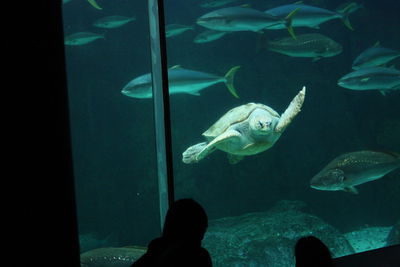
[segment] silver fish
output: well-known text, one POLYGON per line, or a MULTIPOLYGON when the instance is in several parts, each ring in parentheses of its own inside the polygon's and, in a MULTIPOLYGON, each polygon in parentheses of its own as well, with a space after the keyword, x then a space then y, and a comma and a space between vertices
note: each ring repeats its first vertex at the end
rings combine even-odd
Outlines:
POLYGON ((354 61, 352 65, 353 69, 357 70, 361 68, 368 67, 379 66, 384 65, 396 58, 400 56, 400 52, 392 49, 387 48, 380 46, 379 42, 377 42, 374 46, 367 49, 362 52, 354 61))
MULTIPOLYGON (((225 83, 225 84, 232 95, 238 99, 238 96, 233 84, 234 75, 239 68, 239 66, 231 68, 224 77, 218 76, 203 72, 185 69, 178 66, 168 69, 169 89, 169 93, 172 94, 184 93, 198 96, 200 91, 208 87, 218 83, 225 83)), ((152 96, 151 74, 147 73, 132 80, 122 89, 121 93, 129 97, 138 98, 151 98, 152 96)))
MULTIPOLYGON (((298 11, 293 18, 292 25, 294 27, 309 27, 319 29, 319 25, 325 22, 335 19, 341 19, 347 28, 354 30, 350 23, 348 17, 352 8, 352 5, 348 4, 347 8, 343 8, 340 12, 336 12, 321 8, 302 4, 288 4, 290 5, 285 5, 266 10, 265 13, 281 18, 285 17, 292 12, 297 9, 298 11)), ((268 29, 281 29, 285 28, 281 25, 274 25, 268 29)))
POLYGON ((77 46, 87 44, 94 41, 98 39, 104 39, 104 35, 102 34, 95 33, 89 32, 79 32, 67 36, 65 37, 64 42, 65 45, 72 45, 77 46))
POLYGON ((214 41, 221 38, 229 32, 218 31, 210 30, 206 30, 196 35, 196 36, 193 41, 196 43, 204 43, 214 41))
POLYGON ((165 30, 166 32, 166 37, 170 37, 178 35, 184 33, 184 32, 189 30, 193 30, 193 26, 189 26, 177 24, 171 24, 167 25, 165 30))
POLYGON ((400 71, 396 69, 392 68, 380 67, 370 67, 368 68, 362 68, 345 75, 338 80, 338 85, 345 88, 355 90, 380 90, 384 94, 388 90, 400 89, 400 71))
POLYGON ((294 36, 293 30, 291 25, 292 21, 292 17, 296 14, 297 10, 294 10, 283 18, 268 14, 251 8, 243 7, 230 7, 226 8, 218 9, 203 15, 197 19, 197 24, 212 30, 225 31, 251 31, 258 32, 264 29, 268 29, 277 25, 281 25, 283 28, 287 28, 290 34, 294 36))
POLYGON ((344 154, 336 158, 332 161, 316 175, 311 179, 310 184, 312 188, 320 190, 334 191, 341 190, 353 193, 359 193, 354 186, 378 179, 390 172, 400 167, 400 155, 392 152, 382 152, 363 150, 365 151, 360 151, 344 154))
POLYGON ((93 24, 95 27, 104 28, 116 28, 124 25, 128 23, 129 22, 136 20, 136 17, 130 17, 115 15, 113 16, 109 16, 101 18, 95 21, 93 24))
POLYGON ((333 40, 328 37, 321 34, 315 33, 311 33, 309 34, 305 34, 297 35, 295 39, 289 37, 282 38, 272 41, 268 42, 267 49, 276 52, 290 56, 295 57, 309 57, 314 59, 314 61, 319 59, 323 57, 331 57, 336 55, 342 52, 342 46, 333 40))

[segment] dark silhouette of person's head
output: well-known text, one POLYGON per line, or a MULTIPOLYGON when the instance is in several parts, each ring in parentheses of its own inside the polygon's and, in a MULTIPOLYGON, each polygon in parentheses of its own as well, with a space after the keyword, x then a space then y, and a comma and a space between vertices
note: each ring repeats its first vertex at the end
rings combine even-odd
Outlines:
POLYGON ((313 236, 306 236, 308 237, 303 237, 298 240, 295 247, 295 251, 296 267, 329 267, 333 266, 332 256, 327 246, 319 239, 313 236))
POLYGON ((201 242, 208 226, 208 219, 207 215, 205 211, 200 204, 192 199, 185 198, 187 199, 181 199, 174 202, 169 209, 166 215, 163 231, 163 237, 168 240, 173 241, 178 241, 178 240, 194 242, 196 243, 201 242))
POLYGON ((148 246, 147 252, 130 266, 133 267, 185 267, 189 266, 194 267, 212 267, 212 260, 207 250, 200 245, 208 226, 208 218, 205 211, 200 204, 192 199, 181 199, 174 202, 169 208, 165 219, 162 236, 152 240, 148 246))

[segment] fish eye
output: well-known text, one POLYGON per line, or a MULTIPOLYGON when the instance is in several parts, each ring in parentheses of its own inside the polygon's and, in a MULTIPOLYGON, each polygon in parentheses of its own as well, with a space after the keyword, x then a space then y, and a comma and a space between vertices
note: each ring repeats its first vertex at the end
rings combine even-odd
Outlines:
POLYGON ((262 129, 263 125, 261 121, 258 121, 260 127, 261 127, 262 129))

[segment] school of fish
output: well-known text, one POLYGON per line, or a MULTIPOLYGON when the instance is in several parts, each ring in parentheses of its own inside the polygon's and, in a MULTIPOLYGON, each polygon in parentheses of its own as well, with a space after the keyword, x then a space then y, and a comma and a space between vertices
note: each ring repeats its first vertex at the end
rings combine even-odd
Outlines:
MULTIPOLYGON (((299 27, 317 30, 325 23, 332 20, 340 20, 348 30, 354 31, 349 19, 350 14, 362 8, 361 4, 354 2, 344 4, 333 10, 304 4, 301 2, 279 6, 265 10, 256 10, 247 5, 239 5, 240 0, 206 0, 199 5, 206 10, 202 16, 193 19, 192 24, 186 25, 175 23, 165 25, 166 38, 174 38, 187 32, 196 32, 193 43, 202 44, 217 41, 225 36, 244 31, 253 32, 261 36, 262 44, 262 49, 270 51, 294 58, 309 58, 315 61, 325 58, 333 57, 341 53, 344 49, 342 45, 329 37, 319 33, 308 33, 296 34, 295 29, 299 27), (267 31, 286 29, 289 34, 283 37, 266 41, 265 35, 267 31), (225 7, 231 4, 236 6, 225 7)), ((384 151, 361 150, 353 152, 345 152, 334 159, 310 180, 311 188, 327 191, 336 191, 340 190, 353 193, 359 193, 355 186, 379 179, 400 167, 400 155, 394 152, 384 151)), ((400 56, 400 51, 382 46, 378 41, 360 53, 349 67, 352 71, 338 79, 337 85, 347 89, 360 91, 367 90, 378 90, 384 95, 394 90, 400 89, 400 71, 389 64, 400 56)), ((239 95, 234 85, 234 77, 240 66, 235 66, 228 70, 226 74, 222 76, 201 71, 188 69, 180 66, 174 66, 168 70, 170 94, 187 94, 197 96, 205 89, 220 83, 224 84, 232 96, 239 99, 239 95)), ((121 90, 122 95, 133 98, 143 99, 152 98, 151 73, 132 78, 121 90)), ((65 46, 79 46, 86 45, 100 39, 105 39, 104 33, 99 33, 88 31, 80 31, 65 36, 65 46)), ((109 15, 100 18, 93 22, 92 26, 97 28, 112 29, 123 26, 136 20, 136 16, 109 15)), ((95 9, 102 10, 95 0, 87 0, 95 9)), ((63 0, 64 5, 71 0, 63 0)))

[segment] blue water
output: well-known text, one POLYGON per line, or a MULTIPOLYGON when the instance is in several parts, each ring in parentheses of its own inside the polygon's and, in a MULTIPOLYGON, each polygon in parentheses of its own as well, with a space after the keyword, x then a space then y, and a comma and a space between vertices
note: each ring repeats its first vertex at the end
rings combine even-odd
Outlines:
MULTIPOLYGON (((170 98, 176 198, 191 197, 203 204, 210 219, 239 215, 250 212, 267 210, 281 199, 304 201, 313 213, 344 233, 366 225, 375 226, 391 226, 400 218, 400 170, 393 171, 381 179, 358 186, 359 196, 343 192, 317 191, 309 187, 309 180, 331 160, 340 154, 365 149, 387 150, 400 152, 400 89, 383 97, 378 91, 353 91, 337 86, 337 79, 351 71, 352 61, 358 54, 378 41, 386 47, 400 50, 399 1, 362 1, 365 7, 349 16, 355 31, 348 30, 339 19, 333 20, 321 25, 321 29, 295 28, 296 34, 318 32, 326 35, 343 45, 343 52, 336 56, 313 62, 308 58, 294 58, 268 51, 257 51, 258 33, 240 32, 229 34, 213 42, 202 44, 193 44, 193 37, 204 29, 197 25, 193 30, 167 39, 168 66, 178 65, 223 76, 232 66, 241 65, 234 82, 241 99, 234 99, 222 83, 204 90, 201 96, 174 95, 170 98), (203 141, 201 134, 229 109, 250 102, 264 103, 281 114, 304 84, 308 89, 303 109, 271 149, 257 155, 248 157, 236 165, 229 165, 224 152, 216 151, 198 164, 188 165, 181 162, 181 153, 189 146, 203 141)), ((85 1, 73 0, 64 5, 64 27, 66 35, 80 31, 89 31, 106 34, 104 39, 80 46, 67 46, 66 51, 79 226, 80 233, 95 233, 100 240, 112 236, 113 245, 145 245, 159 233, 157 178, 155 158, 153 108, 151 99, 130 99, 119 92, 123 86, 137 76, 150 72, 148 25, 146 1, 98 1, 103 10, 96 10, 85 1), (119 28, 106 30, 93 27, 91 22, 106 15, 136 16, 136 20, 119 28)), ((165 4, 167 24, 195 25, 195 19, 210 10, 199 7, 200 0, 167 0, 165 4)), ((252 8, 263 10, 292 1, 254 1, 242 1, 250 4, 252 8)), ((321 1, 305 3, 333 10, 344 1, 321 1)), ((267 31, 267 38, 287 37, 286 30, 267 31)), ((400 59, 391 63, 400 69, 400 59)))

